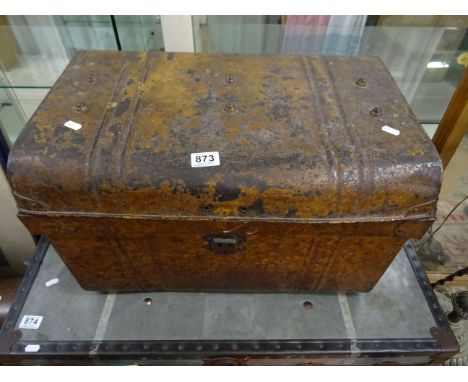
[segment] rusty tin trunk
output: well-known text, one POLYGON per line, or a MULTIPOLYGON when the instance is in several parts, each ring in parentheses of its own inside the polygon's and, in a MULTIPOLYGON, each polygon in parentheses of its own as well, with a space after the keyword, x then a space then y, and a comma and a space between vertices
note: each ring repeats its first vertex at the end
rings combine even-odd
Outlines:
POLYGON ((363 292, 371 290, 407 239, 421 236, 434 220, 442 173, 440 158, 383 64, 374 57, 340 57, 273 55, 156 54, 140 52, 91 52, 78 53, 44 100, 16 142, 10 156, 8 170, 21 219, 31 232, 47 236, 83 288, 93 290, 252 291, 334 291, 363 292), (381 130, 389 125, 397 135, 381 130), (69 120, 82 126, 67 127, 69 120), (209 152, 196 158, 190 154, 209 152), (194 167, 206 163, 211 166, 194 167))

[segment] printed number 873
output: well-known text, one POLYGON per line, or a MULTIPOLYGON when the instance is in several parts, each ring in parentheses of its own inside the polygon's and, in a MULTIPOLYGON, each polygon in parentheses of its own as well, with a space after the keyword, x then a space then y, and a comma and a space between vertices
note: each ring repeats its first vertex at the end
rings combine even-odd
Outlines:
POLYGON ((199 155, 195 156, 195 160, 198 164, 199 163, 213 162, 215 159, 213 155, 199 155))

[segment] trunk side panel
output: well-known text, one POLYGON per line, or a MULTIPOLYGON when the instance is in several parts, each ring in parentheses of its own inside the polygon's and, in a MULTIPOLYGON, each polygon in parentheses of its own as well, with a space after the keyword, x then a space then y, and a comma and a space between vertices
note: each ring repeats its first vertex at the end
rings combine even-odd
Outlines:
POLYGON ((39 230, 48 237, 83 288, 91 290, 137 290, 260 291, 333 291, 364 292, 369 291, 381 276, 408 237, 420 235, 430 225, 430 221, 406 222, 314 224, 292 223, 283 224, 267 222, 189 221, 107 218, 21 216, 22 220, 32 232, 39 230), (217 254, 207 248, 206 235, 222 235, 227 232, 246 238, 245 248, 239 252, 227 255, 217 254))

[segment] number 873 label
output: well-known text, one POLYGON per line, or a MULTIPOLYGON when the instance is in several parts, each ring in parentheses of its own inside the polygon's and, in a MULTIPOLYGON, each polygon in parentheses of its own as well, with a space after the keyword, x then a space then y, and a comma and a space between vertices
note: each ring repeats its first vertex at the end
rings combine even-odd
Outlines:
POLYGON ((219 152, 202 152, 200 153, 191 153, 191 167, 202 167, 219 166, 220 164, 219 152))

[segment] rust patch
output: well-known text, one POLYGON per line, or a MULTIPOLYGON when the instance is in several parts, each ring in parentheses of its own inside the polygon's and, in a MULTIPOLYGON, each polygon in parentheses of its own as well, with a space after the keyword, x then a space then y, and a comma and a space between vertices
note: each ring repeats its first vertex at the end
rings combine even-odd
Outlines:
POLYGON ((236 186, 232 186, 230 187, 223 184, 218 183, 215 187, 215 191, 214 200, 221 202, 238 199, 237 198, 241 195, 241 190, 240 188, 236 186))
POLYGON ((266 212, 266 211, 264 207, 263 200, 261 199, 257 199, 251 204, 245 207, 251 212, 253 212, 260 216, 265 214, 266 212))
POLYGON ((15 330, 7 332, 1 333, 0 334, 0 354, 4 355, 9 354, 11 347, 19 341, 22 336, 22 332, 19 330, 15 330))
MULTIPOLYGON (((441 348, 441 353, 445 359, 447 359, 456 354, 460 352, 460 347, 455 336, 450 328, 433 327, 430 329, 430 333, 433 338, 437 340, 441 348)), ((433 357, 438 358, 439 356, 433 357)))
POLYGON ((114 116, 117 118, 121 117, 128 109, 128 108, 130 104, 130 98, 127 98, 122 101, 118 102, 116 108, 115 106, 114 116))
POLYGON ((287 105, 283 104, 276 104, 278 105, 274 105, 269 114, 268 114, 272 120, 284 119, 289 117, 289 108, 287 105))
POLYGON ((286 217, 295 217, 298 211, 297 209, 289 209, 286 215, 286 217))

